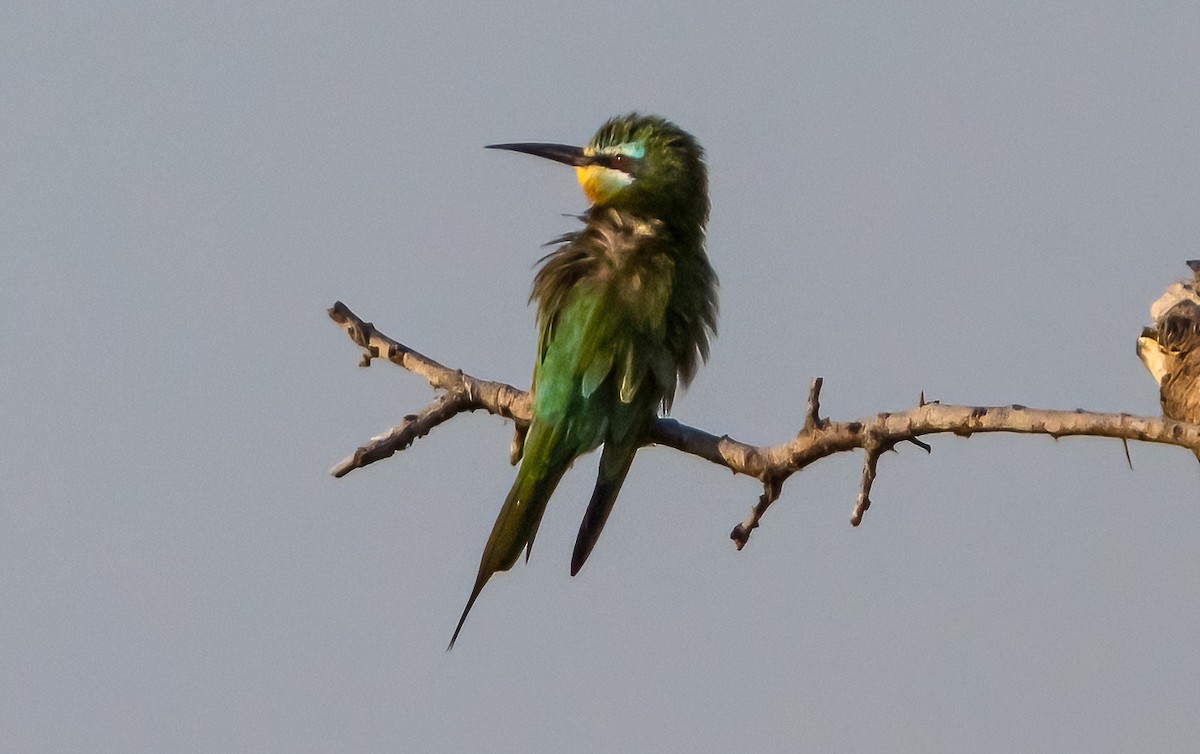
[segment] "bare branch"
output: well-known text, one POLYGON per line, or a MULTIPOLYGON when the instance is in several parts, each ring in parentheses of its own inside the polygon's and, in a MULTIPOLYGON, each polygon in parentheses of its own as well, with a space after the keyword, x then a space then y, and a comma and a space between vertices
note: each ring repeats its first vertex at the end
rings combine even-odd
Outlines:
POLYGON ((823 383, 823 378, 817 377, 811 381, 807 405, 805 420, 802 432, 811 432, 821 425, 819 396, 823 383))
POLYGON ((890 448, 885 448, 876 438, 868 436, 865 453, 860 489, 851 518, 851 525, 857 527, 861 522, 863 516, 870 507, 871 503, 870 496, 871 489, 877 474, 878 461, 883 452, 890 448))
POLYGON ((401 424, 381 435, 374 437, 364 445, 356 449, 355 453, 338 464, 331 472, 335 477, 340 478, 353 470, 390 456, 397 452, 405 449, 417 439, 426 435, 435 427, 465 410, 461 393, 449 393, 438 398, 418 414, 406 416, 401 424))
POLYGON ((768 508, 779 498, 782 490, 782 481, 773 479, 764 483, 764 491, 759 500, 752 510, 747 519, 735 526, 730 536, 739 551, 745 546, 749 539, 751 532, 759 526, 759 521, 768 508))
MULTIPOLYGON (((916 408, 848 422, 835 422, 819 417, 819 396, 823 381, 819 377, 811 383, 803 428, 791 441, 772 446, 756 446, 687 426, 673 419, 659 418, 653 427, 647 443, 670 447, 759 480, 765 490, 747 518, 730 534, 740 550, 767 509, 778 499, 787 478, 824 457, 859 449, 866 451, 861 484, 851 521, 856 527, 867 509, 880 455, 907 441, 930 452, 931 446, 918 438, 926 435, 951 433, 962 437, 993 432, 1047 435, 1051 437, 1092 436, 1175 445, 1195 452, 1200 451, 1200 426, 1162 418, 1116 413, 1032 409, 1019 405, 984 407, 944 405, 926 400, 923 391, 916 408)), ((369 365, 372 359, 383 358, 425 378, 432 387, 444 393, 422 411, 406 417, 397 427, 367 442, 331 471, 337 477, 401 451, 458 413, 481 410, 513 420, 518 427, 510 453, 515 464, 532 411, 528 393, 505 383, 482 380, 447 367, 376 331, 372 324, 363 321, 339 301, 327 313, 344 328, 353 341, 364 350, 362 365, 369 365)))
MULTIPOLYGON (((374 437, 333 468, 330 473, 339 478, 353 470, 388 457, 404 449, 436 427, 459 413, 483 409, 490 413, 514 420, 518 427, 518 436, 523 443, 523 430, 528 424, 532 412, 526 392, 505 383, 481 380, 448 368, 377 331, 371 323, 364 322, 339 300, 328 311, 329 317, 343 327, 351 339, 365 351, 359 366, 369 366, 373 358, 384 358, 401 367, 425 378, 433 388, 446 392, 418 414, 407 416, 401 424, 381 435, 374 437)), ((514 439, 513 456, 515 463, 519 456, 517 439, 514 439)))

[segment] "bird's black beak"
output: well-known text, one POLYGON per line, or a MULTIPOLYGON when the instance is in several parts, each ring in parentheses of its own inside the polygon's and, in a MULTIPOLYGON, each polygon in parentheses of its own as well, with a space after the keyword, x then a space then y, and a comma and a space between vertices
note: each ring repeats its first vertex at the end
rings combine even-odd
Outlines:
POLYGON ((545 143, 506 143, 488 145, 484 148, 515 151, 545 158, 576 167, 585 167, 594 163, 594 158, 585 154, 584 149, 580 147, 566 145, 545 143))

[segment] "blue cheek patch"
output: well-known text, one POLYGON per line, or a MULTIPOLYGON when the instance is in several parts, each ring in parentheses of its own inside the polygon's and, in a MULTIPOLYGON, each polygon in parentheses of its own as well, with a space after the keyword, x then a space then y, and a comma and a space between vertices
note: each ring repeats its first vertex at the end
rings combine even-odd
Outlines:
POLYGON ((639 160, 643 158, 645 154, 645 144, 642 140, 637 142, 628 142, 604 147, 595 151, 601 154, 619 154, 624 155, 630 158, 639 160))
POLYGON ((629 157, 635 159, 643 159, 645 152, 645 147, 644 142, 636 142, 618 145, 619 151, 629 157))

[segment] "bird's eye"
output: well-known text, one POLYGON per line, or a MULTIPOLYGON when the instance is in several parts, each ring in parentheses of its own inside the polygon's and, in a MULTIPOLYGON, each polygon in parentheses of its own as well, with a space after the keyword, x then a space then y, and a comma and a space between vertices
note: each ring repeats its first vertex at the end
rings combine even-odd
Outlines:
POLYGON ((615 154, 611 159, 610 164, 612 168, 624 172, 630 172, 631 160, 626 154, 615 154))

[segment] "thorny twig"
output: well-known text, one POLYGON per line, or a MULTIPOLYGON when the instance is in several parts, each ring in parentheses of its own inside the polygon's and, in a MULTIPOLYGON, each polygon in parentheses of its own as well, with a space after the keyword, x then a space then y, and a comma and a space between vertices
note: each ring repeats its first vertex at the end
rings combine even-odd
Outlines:
MULTIPOLYGON (((820 377, 811 382, 803 427, 791 441, 771 446, 755 446, 724 436, 720 437, 665 417, 657 420, 646 443, 667 446, 760 480, 764 491, 746 519, 735 527, 730 536, 741 550, 767 510, 779 497, 786 479, 820 459, 843 452, 859 449, 866 451, 860 488, 850 521, 856 527, 871 504, 870 495, 880 456, 905 441, 930 451, 931 447, 919 437, 947 432, 963 437, 986 432, 1041 434, 1057 438, 1068 436, 1095 436, 1175 445, 1194 451, 1200 450, 1200 426, 1163 418, 1114 413, 1033 409, 1018 405, 987 407, 945 405, 926 401, 923 392, 915 408, 848 422, 833 422, 819 416, 820 377)), ((505 383, 482 380, 447 367, 378 332, 371 323, 364 322, 339 301, 327 312, 364 351, 360 364, 366 366, 381 357, 425 378, 441 395, 419 413, 406 416, 398 426, 370 440, 331 470, 336 478, 401 451, 445 421, 462 412, 481 410, 514 420, 518 430, 510 453, 514 464, 520 455, 520 444, 531 415, 528 393, 505 383)))

